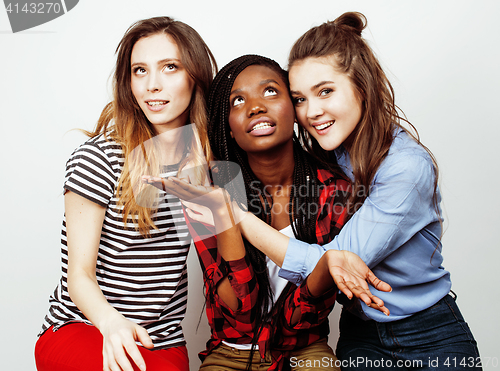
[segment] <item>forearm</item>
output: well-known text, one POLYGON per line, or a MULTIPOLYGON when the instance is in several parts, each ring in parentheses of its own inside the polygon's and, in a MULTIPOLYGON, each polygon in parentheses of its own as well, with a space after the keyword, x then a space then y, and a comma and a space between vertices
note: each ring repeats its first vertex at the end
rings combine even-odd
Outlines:
POLYGON ((215 227, 217 235, 217 249, 222 258, 227 261, 238 260, 244 257, 246 253, 245 250, 244 245, 239 226, 235 224, 230 204, 227 203, 221 208, 213 212, 215 227))
POLYGON ((284 317, 289 331, 311 328, 320 325, 328 316, 334 306, 337 294, 337 288, 333 282, 331 285, 325 285, 321 293, 314 295, 309 291, 308 281, 304 281, 287 299, 284 305, 284 317))
POLYGON ((72 272, 71 267, 68 271, 68 291, 73 302, 93 325, 100 330, 108 321, 122 316, 118 311, 109 304, 102 292, 95 278, 90 276, 84 272, 76 270, 72 272))
MULTIPOLYGON (((216 231, 219 231, 217 235, 217 247, 219 255, 227 262, 237 260, 244 258, 246 253, 245 250, 244 245, 238 225, 235 225, 229 203, 224 206, 227 208, 218 210, 214 210, 213 214, 216 231)), ((231 310, 236 311, 238 308, 238 299, 227 276, 217 285, 217 292, 220 298, 231 310)))
POLYGON ((310 293, 314 298, 324 293, 333 287, 335 283, 330 273, 328 265, 326 261, 326 255, 323 255, 319 260, 317 264, 305 282, 310 293))
POLYGON ((243 235, 249 242, 273 261, 277 265, 281 268, 286 254, 289 238, 267 224, 248 211, 239 224, 243 235))
POLYGON ((68 252, 68 291, 72 301, 97 328, 101 330, 103 322, 111 318, 122 316, 107 301, 99 286, 96 277, 96 266, 102 228, 106 209, 72 192, 67 192, 65 196, 65 206, 68 252))
MULTIPOLYGON (((335 282, 331 276, 325 259, 325 255, 323 255, 318 262, 311 274, 307 277, 306 282, 307 288, 312 297, 316 297, 321 295, 335 286, 335 282)), ((299 320, 301 316, 301 312, 300 307, 294 309, 290 325, 295 326, 299 320)))

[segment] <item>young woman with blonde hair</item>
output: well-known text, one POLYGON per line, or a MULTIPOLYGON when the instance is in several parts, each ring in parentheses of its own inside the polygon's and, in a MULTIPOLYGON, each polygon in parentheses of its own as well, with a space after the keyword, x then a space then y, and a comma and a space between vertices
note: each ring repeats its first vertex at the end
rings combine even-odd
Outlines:
MULTIPOLYGON (((207 135, 206 97, 217 66, 212 54, 198 33, 186 24, 167 17, 157 17, 136 22, 128 29, 117 48, 117 60, 113 80, 114 100, 105 107, 94 131, 87 133, 90 138, 74 152, 68 162, 64 186, 65 198, 65 218, 62 231, 62 277, 50 300, 50 307, 35 348, 37 370, 95 370, 189 370, 187 352, 180 323, 186 311, 187 295, 186 257, 191 239, 188 232, 179 199, 141 184, 140 177, 146 171, 160 175, 175 175, 187 165, 205 164, 210 157, 207 135)), ((201 174, 191 174, 191 181, 201 181, 201 174)))

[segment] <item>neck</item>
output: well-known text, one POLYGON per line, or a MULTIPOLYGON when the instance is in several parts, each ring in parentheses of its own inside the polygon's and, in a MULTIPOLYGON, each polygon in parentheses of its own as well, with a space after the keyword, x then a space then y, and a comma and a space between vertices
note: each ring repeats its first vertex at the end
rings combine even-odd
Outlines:
POLYGON ((279 147, 268 151, 256 153, 247 153, 249 165, 256 177, 266 186, 268 186, 268 191, 272 194, 285 188, 286 189, 293 184, 293 174, 295 163, 293 153, 293 141, 292 140, 279 147))
POLYGON ((184 131, 189 129, 185 126, 177 128, 163 131, 153 138, 156 142, 160 151, 160 163, 166 165, 170 165, 179 163, 182 160, 187 144, 185 141, 184 131))

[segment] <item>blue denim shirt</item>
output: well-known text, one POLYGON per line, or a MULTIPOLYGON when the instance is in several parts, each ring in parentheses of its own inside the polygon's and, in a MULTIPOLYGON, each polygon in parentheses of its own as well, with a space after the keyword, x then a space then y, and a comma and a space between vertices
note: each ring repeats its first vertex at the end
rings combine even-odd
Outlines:
MULTIPOLYGON (((391 313, 389 317, 359 301, 351 310, 362 318, 385 322, 402 319, 431 306, 445 296, 451 289, 450 273, 442 266, 442 247, 439 241, 441 233, 441 209, 438 215, 433 204, 434 184, 434 166, 428 153, 403 130, 398 130, 388 154, 381 164, 373 179, 369 195, 359 209, 346 224, 334 240, 324 246, 312 245, 291 238, 279 276, 299 285, 309 275, 324 252, 329 249, 348 250, 358 254, 379 278, 392 286, 393 291, 389 293, 381 292, 371 287, 371 292, 381 298, 391 313)), ((335 151, 339 164, 352 181, 352 169, 348 153, 342 147, 335 151)), ((442 199, 438 190, 438 202, 442 199)))

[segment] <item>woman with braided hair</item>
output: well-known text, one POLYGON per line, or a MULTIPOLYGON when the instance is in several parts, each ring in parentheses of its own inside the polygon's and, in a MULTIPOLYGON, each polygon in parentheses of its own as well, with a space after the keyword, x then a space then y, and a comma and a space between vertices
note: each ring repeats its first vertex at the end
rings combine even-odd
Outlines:
MULTIPOLYGON (((174 178, 144 178, 179 197, 205 205, 212 210, 215 231, 201 221, 200 214, 188 209, 189 225, 203 269, 206 288, 207 315, 212 332, 206 351, 201 354, 203 370, 283 369, 286 358, 296 360, 294 369, 331 369, 336 359, 327 343, 328 328, 327 317, 335 302, 337 287, 350 296, 360 297, 365 303, 387 313, 383 303, 369 292, 366 280, 387 292, 391 287, 376 279, 357 255, 338 252, 326 254, 308 279, 299 288, 276 275, 279 267, 246 240, 241 238, 239 228, 228 216, 223 188, 208 193, 205 187, 196 187, 174 178), (326 359, 332 360, 326 365, 320 362, 326 359), (259 352, 252 352, 257 345, 259 352)), ((214 156, 218 161, 213 183, 223 186, 239 205, 248 205, 249 211, 281 233, 314 243, 324 244, 332 240, 347 219, 345 201, 349 193, 349 186, 340 172, 332 172, 319 165, 303 150, 294 134, 295 115, 289 94, 287 76, 276 62, 262 56, 246 55, 232 61, 219 72, 211 87, 209 99, 209 137, 214 156), (239 189, 231 181, 238 177, 240 170, 245 184, 239 189)), ((195 204, 187 203, 193 209, 199 211, 195 204)))

